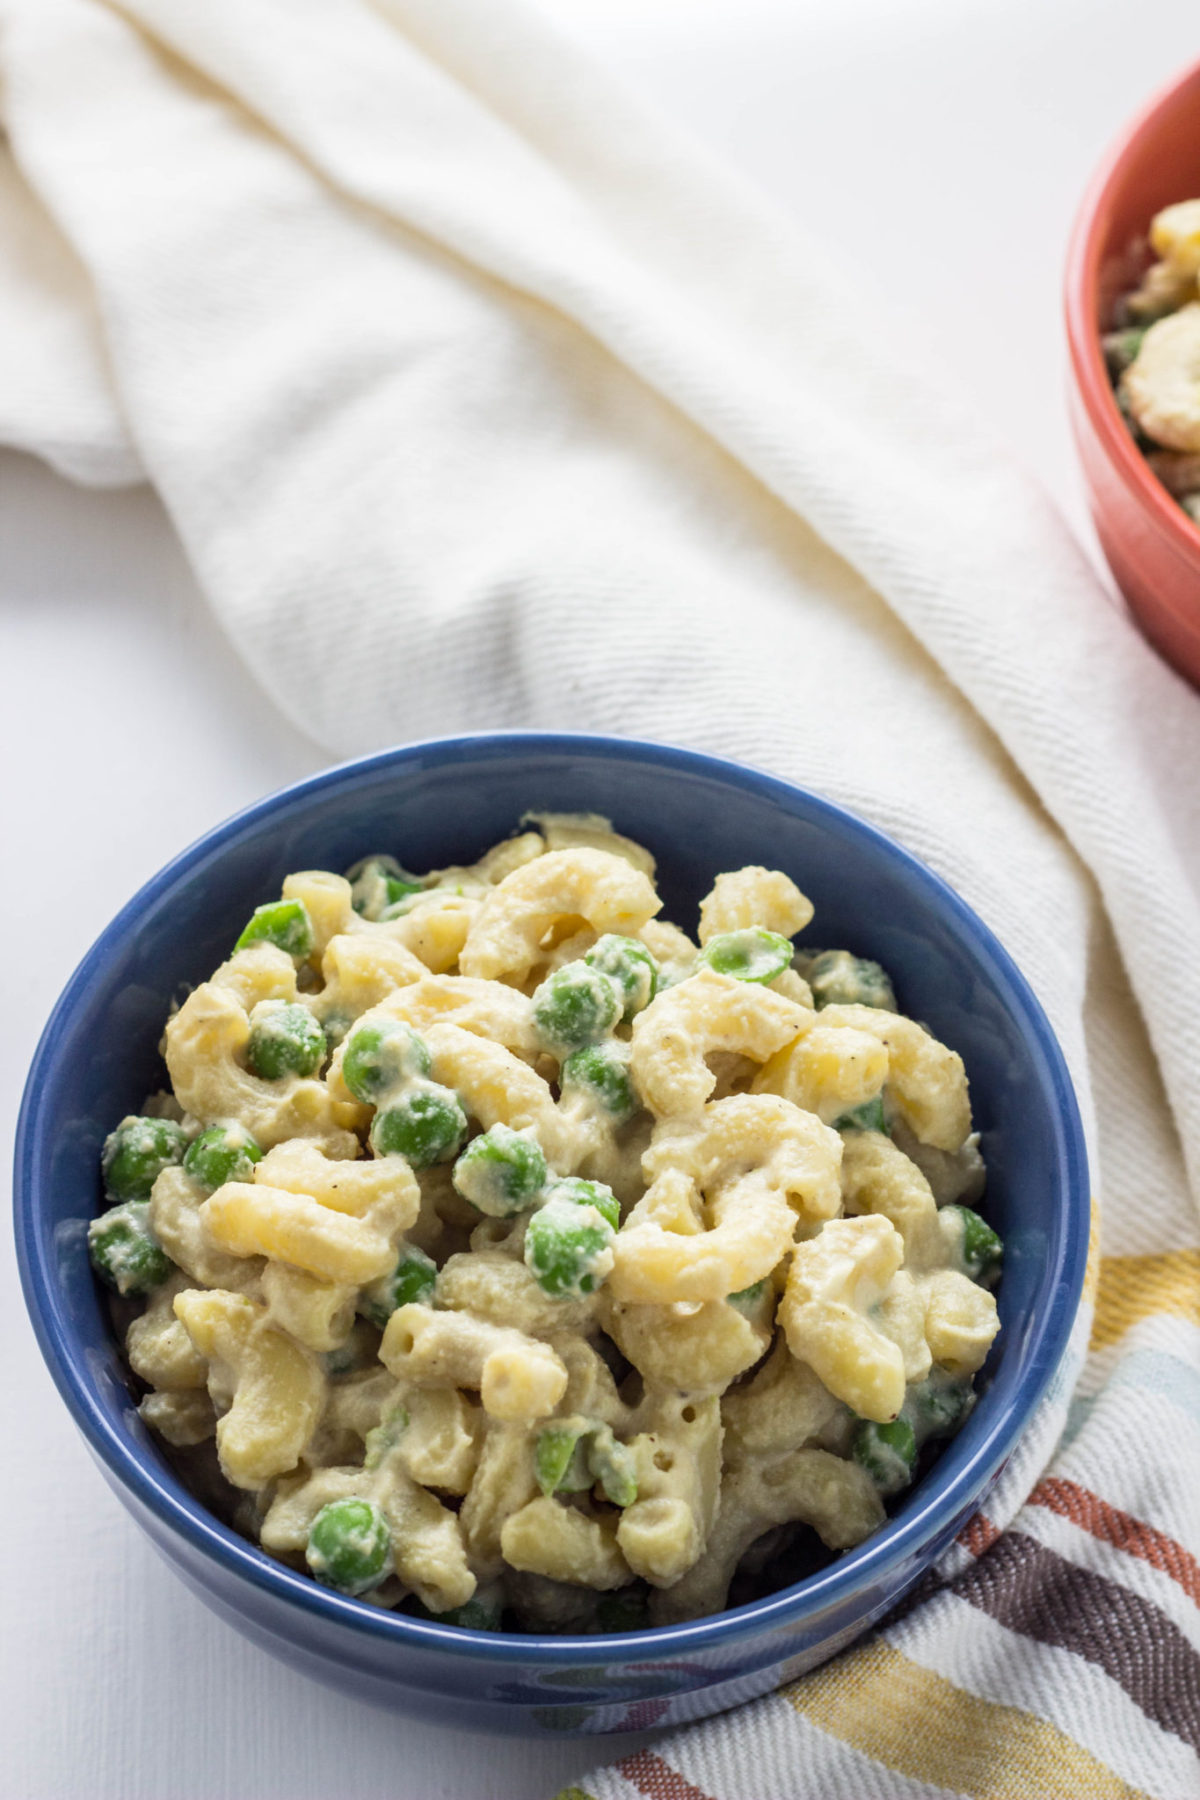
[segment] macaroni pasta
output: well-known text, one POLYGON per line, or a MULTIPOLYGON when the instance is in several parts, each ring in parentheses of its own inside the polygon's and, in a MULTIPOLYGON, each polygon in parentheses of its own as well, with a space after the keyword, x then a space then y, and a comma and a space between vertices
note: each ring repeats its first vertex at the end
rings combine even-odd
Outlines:
POLYGON ((761 1590, 790 1544, 840 1553, 872 1532, 974 1403, 974 1381, 996 1332, 1000 1240, 973 1208, 984 1181, 961 1058, 900 1011, 886 971, 849 951, 795 947, 814 909, 789 874, 756 866, 718 874, 700 909, 698 942, 660 915, 653 856, 594 815, 537 814, 474 863, 413 876, 388 855, 369 856, 346 873, 299 871, 255 911, 224 964, 167 1021, 164 1052, 173 1090, 115 1127, 103 1150, 106 1207, 88 1233, 95 1270, 123 1299, 127 1354, 145 1420, 197 1476, 217 1477, 234 1520, 274 1556, 370 1603, 481 1629, 612 1630, 693 1618, 761 1590))

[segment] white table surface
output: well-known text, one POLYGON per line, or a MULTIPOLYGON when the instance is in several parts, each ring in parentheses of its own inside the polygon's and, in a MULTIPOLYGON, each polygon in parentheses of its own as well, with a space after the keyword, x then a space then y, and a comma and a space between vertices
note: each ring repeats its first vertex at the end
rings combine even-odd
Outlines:
MULTIPOLYGON (((884 307, 943 350, 946 373, 1025 457, 1087 539, 1064 415, 1059 286, 1065 237, 1078 195, 1104 143, 1144 96, 1200 51, 1194 6, 1180 0, 745 0, 544 0, 545 7, 646 94, 842 250, 884 307)), ((0 1347, 7 1470, 0 1502, 5 1563, 0 1621, 0 1791, 7 1800, 437 1800, 538 1800, 595 1762, 650 1738, 531 1744, 452 1733, 341 1700, 266 1658, 206 1611, 152 1553, 97 1475, 44 1371, 26 1321, 8 1239, 0 1247, 0 1347)), ((0 1106, 14 1124, 21 1085, 43 1020, 76 961, 119 905, 168 857, 224 815, 329 760, 284 720, 243 671, 212 620, 161 508, 147 490, 105 495, 74 489, 23 457, 0 451, 0 751, 7 1005, 0 1106)))

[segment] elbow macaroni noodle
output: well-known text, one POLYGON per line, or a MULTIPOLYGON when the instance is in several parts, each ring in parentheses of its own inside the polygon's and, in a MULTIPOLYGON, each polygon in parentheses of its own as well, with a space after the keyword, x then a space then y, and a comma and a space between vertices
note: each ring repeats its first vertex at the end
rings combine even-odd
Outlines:
POLYGON ((984 1180, 961 1058, 898 1010, 885 971, 849 953, 794 948, 814 909, 788 874, 756 866, 719 874, 700 909, 699 943, 661 917, 653 856, 596 816, 538 814, 475 863, 412 877, 388 856, 368 857, 347 874, 296 872, 254 915, 228 959, 167 1021, 164 1050, 173 1090, 118 1126, 104 1146, 107 1208, 89 1231, 93 1265, 125 1297, 145 1299, 125 1338, 145 1420, 197 1474, 214 1458, 237 1520, 273 1554, 368 1602, 481 1628, 601 1630, 672 1622, 719 1610, 761 1576, 755 1544, 817 1537, 830 1555, 858 1543, 886 1519, 886 1502, 915 1478, 923 1445, 962 1423, 995 1331, 1000 1240, 969 1206, 984 1180))

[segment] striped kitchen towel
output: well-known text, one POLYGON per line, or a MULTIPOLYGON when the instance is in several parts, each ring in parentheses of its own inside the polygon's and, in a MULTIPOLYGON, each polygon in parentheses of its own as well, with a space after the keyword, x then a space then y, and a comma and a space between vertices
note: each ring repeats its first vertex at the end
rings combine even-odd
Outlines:
POLYGON ((340 752, 477 727, 568 726, 692 743, 772 768, 865 814, 941 872, 995 929, 1037 990, 1061 1041, 1081 1099, 1099 1213, 1091 1290, 1055 1387, 981 1514, 900 1618, 792 1688, 671 1738, 583 1781, 593 1800, 863 1800, 863 1796, 1198 1796, 1200 1765, 1200 698, 1164 668, 1112 606, 1052 509, 927 368, 917 368, 810 242, 510 0, 0 0, 3 104, 11 148, 0 163, 0 434, 84 481, 153 480, 222 624, 268 693, 311 735, 340 752))
POLYGON ((952 1794, 999 1800, 1139 1800, 1148 1795, 1192 1800, 1200 1790, 1200 1577, 1197 1482, 1200 1465, 1200 1250, 1100 1258, 1097 1248, 1089 1266, 1088 1291, 1095 1307, 1086 1364, 1069 1406, 1062 1381, 1054 1403, 1067 1411, 1064 1435, 1049 1468, 1008 1518, 1008 1478, 963 1531, 954 1550, 894 1618, 867 1640, 778 1694, 645 1749, 563 1791, 557 1800, 773 1800, 802 1795, 879 1800, 952 1794))

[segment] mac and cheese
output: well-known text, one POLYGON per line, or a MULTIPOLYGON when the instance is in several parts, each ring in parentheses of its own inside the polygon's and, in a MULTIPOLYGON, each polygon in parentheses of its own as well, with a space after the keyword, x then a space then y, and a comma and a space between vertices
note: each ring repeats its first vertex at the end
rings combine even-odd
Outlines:
POLYGON ((101 1159, 108 1205, 89 1230, 93 1266, 120 1296, 145 1302, 125 1334, 144 1419, 185 1460, 215 1459, 237 1523, 275 1556, 371 1603, 480 1628, 603 1630, 689 1619, 747 1593, 787 1534, 840 1552, 865 1538, 920 1470, 924 1444, 959 1428, 996 1329, 1000 1240, 972 1208, 983 1181, 962 1060, 901 1012, 886 972, 850 952, 795 947, 814 909, 786 872, 753 867, 718 874, 700 910, 699 942, 661 918, 652 857, 598 817, 542 815, 473 864, 416 876, 378 854, 347 873, 299 872, 255 912, 225 962, 167 1021, 164 1044, 172 1090, 115 1127, 101 1159))

